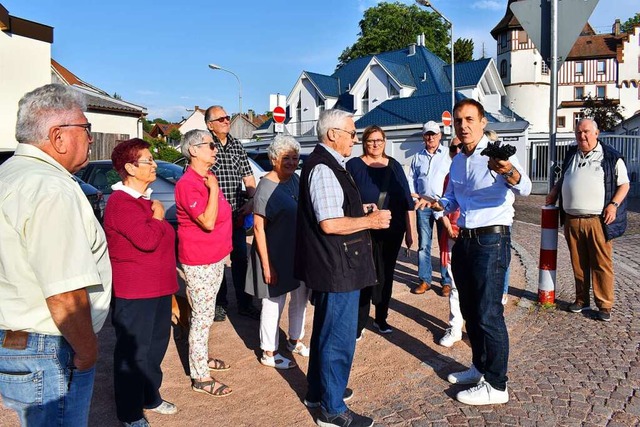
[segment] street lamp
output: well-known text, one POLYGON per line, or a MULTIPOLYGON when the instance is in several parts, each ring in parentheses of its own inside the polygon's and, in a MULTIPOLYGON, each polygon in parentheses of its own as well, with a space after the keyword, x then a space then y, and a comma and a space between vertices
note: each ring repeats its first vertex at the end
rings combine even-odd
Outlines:
POLYGON ((426 0, 416 0, 416 4, 417 3, 425 7, 430 8, 446 22, 448 23, 450 27, 451 63, 451 114, 453 114, 453 110, 455 103, 455 77, 454 54, 454 46, 453 27, 453 23, 448 19, 433 6, 430 1, 426 0))
POLYGON ((218 70, 225 71, 233 75, 237 79, 239 88, 239 96, 238 94, 239 102, 239 113, 242 114, 242 88, 240 80, 237 74, 216 64, 209 64, 208 67, 213 70, 218 70))

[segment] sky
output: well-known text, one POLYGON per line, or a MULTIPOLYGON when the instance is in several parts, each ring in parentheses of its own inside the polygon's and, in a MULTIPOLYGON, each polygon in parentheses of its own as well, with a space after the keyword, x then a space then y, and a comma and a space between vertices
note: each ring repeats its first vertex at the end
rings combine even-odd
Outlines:
MULTIPOLYGON (((291 0, 249 1, 192 0, 188 2, 161 0, 113 0, 97 2, 82 0, 0 0, 11 15, 54 27, 53 58, 83 80, 112 94, 117 93, 125 100, 147 108, 149 120, 160 117, 173 122, 189 116, 196 105, 202 108, 216 104, 224 105, 228 113, 237 112, 240 87, 232 73, 209 69, 207 64, 214 63, 235 73, 240 80, 243 110, 252 109, 260 114, 269 110, 269 94, 289 94, 303 70, 329 75, 335 70, 338 56, 356 41, 363 12, 379 2, 370 0, 327 0, 321 1, 291 0)), ((474 58, 481 58, 483 43, 486 56, 495 57, 496 44, 489 32, 505 14, 507 0, 431 0, 432 4, 454 24, 454 38, 472 38, 475 44, 474 58)), ((598 32, 609 32, 615 19, 620 18, 623 22, 640 10, 638 0, 600 0, 589 21, 598 32)))

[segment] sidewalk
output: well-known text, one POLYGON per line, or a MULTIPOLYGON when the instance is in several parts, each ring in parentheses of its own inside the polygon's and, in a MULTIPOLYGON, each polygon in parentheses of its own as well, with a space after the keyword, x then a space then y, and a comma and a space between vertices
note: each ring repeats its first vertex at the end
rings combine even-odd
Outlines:
MULTIPOLYGON (((543 197, 532 196, 517 202, 513 237, 512 280, 506 314, 511 346, 509 377, 510 403, 498 406, 472 407, 458 403, 453 396, 463 387, 450 385, 446 380, 446 374, 466 367, 471 357, 467 339, 449 349, 436 345, 447 326, 448 302, 439 295, 439 287, 422 295, 412 295, 409 288, 416 283, 416 256, 413 252, 409 260, 400 254, 389 321, 395 332, 389 335, 379 335, 369 328, 358 344, 350 383, 356 394, 348 405, 354 410, 374 417, 378 426, 469 426, 492 425, 543 426, 623 426, 640 425, 640 326, 636 319, 639 314, 640 258, 637 254, 640 243, 640 213, 631 213, 631 232, 615 241, 616 302, 611 323, 598 322, 585 315, 568 313, 561 308, 574 300, 573 278, 563 237, 559 235, 557 310, 538 310, 535 305, 537 294, 537 266, 540 232, 538 224, 543 197)), ((211 354, 232 364, 232 369, 216 376, 234 389, 233 395, 220 400, 192 392, 181 360, 182 340, 172 340, 163 364, 165 375, 162 391, 164 398, 177 404, 180 412, 172 417, 149 413, 150 424, 156 426, 313 426, 316 410, 307 410, 301 401, 306 391, 307 359, 296 356, 299 367, 286 371, 279 371, 259 365, 258 322, 234 314, 233 306, 228 321, 214 324, 210 339, 211 354)), ((115 412, 111 371, 114 336, 109 320, 100 334, 100 360, 89 425, 103 427, 118 426, 115 412)), ((18 423, 12 412, 4 409, 0 411, 0 426, 14 426, 18 423)), ((309 307, 305 343, 309 340, 313 308, 309 307)), ((286 331, 287 313, 283 315, 282 330, 286 331)))

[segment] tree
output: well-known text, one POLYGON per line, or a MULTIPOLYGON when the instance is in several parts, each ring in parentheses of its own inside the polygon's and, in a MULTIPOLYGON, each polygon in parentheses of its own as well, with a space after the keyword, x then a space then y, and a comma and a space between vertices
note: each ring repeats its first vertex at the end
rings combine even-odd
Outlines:
POLYGON ((592 118, 597 123, 600 130, 603 131, 610 131, 619 123, 624 119, 622 112, 625 108, 618 104, 614 104, 613 100, 609 98, 599 99, 593 99, 590 94, 588 97, 584 98, 584 105, 581 111, 584 115, 584 117, 592 118))
POLYGON ((167 136, 168 136, 168 138, 174 141, 180 141, 182 137, 182 135, 180 131, 176 128, 175 128, 171 130, 167 136))
POLYGON ((450 41, 448 25, 436 14, 424 10, 415 5, 408 6, 399 2, 391 3, 383 2, 366 10, 362 19, 359 24, 360 30, 358 40, 351 46, 346 48, 339 57, 338 68, 353 59, 382 52, 404 48, 415 42, 417 35, 425 33, 425 45, 429 50, 449 63, 450 53, 449 47, 450 41))
POLYGON ((169 124, 169 122, 161 118, 156 118, 152 120, 152 123, 165 124, 169 124))
POLYGON ((634 16, 630 18, 622 24, 621 28, 622 32, 629 33, 633 31, 634 26, 639 25, 640 25, 640 13, 636 13, 635 16, 634 16))
POLYGON ((163 160, 172 163, 182 157, 182 154, 176 149, 172 147, 166 142, 161 139, 156 138, 144 137, 144 140, 151 145, 150 150, 153 154, 154 159, 159 160, 163 160))
POLYGON ((454 46, 454 59, 455 63, 473 61, 474 43, 472 39, 466 39, 460 38, 455 41, 454 46))
POLYGON ((150 132, 153 126, 152 122, 148 121, 147 119, 143 117, 142 119, 143 129, 146 133, 150 132))

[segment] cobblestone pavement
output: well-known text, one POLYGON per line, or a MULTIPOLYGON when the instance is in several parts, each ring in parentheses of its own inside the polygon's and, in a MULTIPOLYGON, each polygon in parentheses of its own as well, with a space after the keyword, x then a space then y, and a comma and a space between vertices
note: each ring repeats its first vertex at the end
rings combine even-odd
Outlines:
MULTIPOLYGON (((410 400, 390 397, 385 405, 364 407, 377 419, 376 426, 472 426, 495 425, 535 426, 640 426, 640 325, 638 321, 640 280, 640 236, 637 232, 639 213, 630 213, 630 232, 614 242, 614 258, 616 281, 616 298, 611 322, 600 322, 593 318, 593 312, 574 314, 566 311, 566 306, 573 301, 575 295, 571 268, 563 235, 559 236, 556 309, 541 309, 535 304, 537 296, 537 268, 540 234, 538 223, 515 222, 513 232, 514 248, 526 272, 526 286, 516 309, 507 316, 511 345, 509 375, 510 402, 505 405, 474 407, 458 403, 453 396, 464 387, 446 385, 446 374, 459 369, 443 363, 430 374, 420 375, 420 380, 406 392, 414 398, 410 400)), ((516 204, 531 218, 535 217, 535 207, 543 204, 543 197, 533 196, 516 204)), ((464 364, 469 364, 469 349, 464 349, 463 355, 452 353, 452 357, 464 364)))

